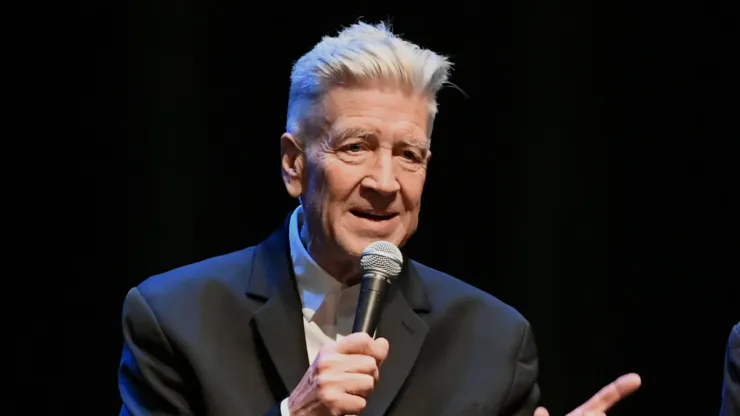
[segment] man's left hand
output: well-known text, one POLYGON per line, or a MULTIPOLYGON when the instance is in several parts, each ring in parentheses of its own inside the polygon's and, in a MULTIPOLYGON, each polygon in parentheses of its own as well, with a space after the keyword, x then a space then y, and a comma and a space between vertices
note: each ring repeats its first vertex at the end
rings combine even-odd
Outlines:
MULTIPOLYGON (((567 416, 606 416, 605 412, 621 400, 628 396, 639 388, 641 384, 641 379, 639 375, 631 373, 622 376, 603 388, 582 405, 570 412, 567 416)), ((532 416, 549 416, 549 412, 543 407, 538 407, 532 416)))

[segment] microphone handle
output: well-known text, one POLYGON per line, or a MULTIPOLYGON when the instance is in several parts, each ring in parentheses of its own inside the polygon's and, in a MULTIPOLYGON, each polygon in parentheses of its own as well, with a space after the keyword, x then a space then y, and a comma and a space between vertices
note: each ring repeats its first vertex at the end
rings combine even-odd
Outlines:
POLYGON ((380 318, 380 314, 389 283, 389 279, 381 272, 370 270, 363 275, 356 313, 353 328, 353 332, 364 332, 374 337, 377 325, 380 318))

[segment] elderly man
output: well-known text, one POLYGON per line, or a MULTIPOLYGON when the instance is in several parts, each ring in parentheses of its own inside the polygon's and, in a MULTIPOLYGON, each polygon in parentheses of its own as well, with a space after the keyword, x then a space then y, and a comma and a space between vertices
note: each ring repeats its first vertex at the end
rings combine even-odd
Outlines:
MULTIPOLYGON (((352 330, 361 277, 359 259, 366 246, 384 240, 402 248, 416 230, 430 152, 430 137, 437 108, 436 93, 446 83, 451 63, 444 57, 394 36, 386 26, 357 23, 334 37, 327 37, 296 62, 292 72, 286 131, 280 139, 282 175, 287 192, 300 204, 275 233, 259 245, 183 267, 149 278, 127 294, 123 309, 124 350, 118 375, 124 415, 442 415, 548 415, 544 408, 535 409, 539 400, 537 352, 529 323, 515 310, 501 301, 446 274, 404 257, 401 272, 386 297, 375 337, 352 330)), ((627 375, 612 383, 571 414, 601 413, 640 385, 637 375, 627 375)))
POLYGON ((740 416, 740 321, 733 328, 731 332, 727 343, 725 359, 723 387, 722 394, 722 403, 720 412, 720 416, 740 416))

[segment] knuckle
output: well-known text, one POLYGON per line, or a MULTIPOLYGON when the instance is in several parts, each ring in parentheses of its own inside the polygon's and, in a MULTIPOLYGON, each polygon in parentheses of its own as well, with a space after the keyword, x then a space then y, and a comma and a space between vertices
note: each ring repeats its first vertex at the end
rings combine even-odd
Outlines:
POLYGON ((377 362, 375 358, 368 356, 363 356, 362 359, 362 363, 363 367, 365 367, 370 371, 375 371, 377 368, 377 362))
POLYGON ((369 375, 363 375, 361 379, 358 381, 357 385, 358 393, 365 395, 369 394, 374 390, 375 386, 375 380, 373 376, 369 375))
POLYGON ((361 397, 357 397, 356 403, 355 405, 357 412, 358 413, 365 409, 365 408, 367 404, 367 400, 365 398, 361 397))
POLYGON ((320 357, 329 354, 333 353, 335 348, 334 345, 326 345, 322 347, 321 347, 318 352, 317 357, 320 357))
POLYGON ((333 353, 336 349, 336 344, 334 343, 330 343, 325 345, 319 349, 319 356, 333 353))
POLYGON ((328 360, 323 359, 321 360, 316 361, 315 366, 317 373, 321 374, 322 373, 326 371, 330 366, 328 362, 328 360))
POLYGON ((336 358, 335 360, 334 354, 328 353, 320 355, 315 362, 315 366, 319 373, 327 371, 331 369, 335 364, 336 358))
POLYGON ((318 374, 314 379, 315 384, 319 389, 319 394, 327 394, 329 391, 329 386, 331 386, 332 382, 331 378, 325 374, 318 374))
POLYGON ((337 394, 333 390, 329 389, 320 389, 317 396, 322 403, 326 406, 331 408, 335 404, 337 400, 337 394))

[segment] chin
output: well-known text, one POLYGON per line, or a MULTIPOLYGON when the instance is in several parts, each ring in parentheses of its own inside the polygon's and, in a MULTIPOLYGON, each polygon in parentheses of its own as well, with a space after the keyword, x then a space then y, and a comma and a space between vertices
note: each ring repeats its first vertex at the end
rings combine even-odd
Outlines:
POLYGON ((387 241, 395 245, 400 248, 406 242, 410 236, 408 232, 408 228, 403 226, 403 223, 397 223, 390 226, 382 226, 376 227, 366 224, 359 224, 353 223, 340 224, 333 230, 334 240, 341 249, 347 254, 355 258, 359 258, 367 247, 371 244, 378 241, 387 241))
POLYGON ((351 241, 343 242, 342 241, 341 245, 345 252, 350 256, 354 258, 360 258, 366 247, 379 239, 357 238, 351 241))
POLYGON ((393 235, 389 236, 372 236, 366 235, 364 236, 356 236, 349 241, 340 241, 340 244, 346 253, 353 257, 359 258, 369 245, 378 241, 387 241, 395 245, 400 248, 404 238, 393 235))

